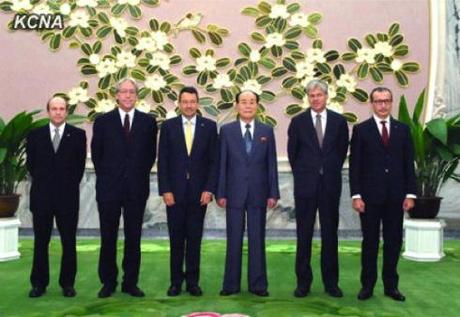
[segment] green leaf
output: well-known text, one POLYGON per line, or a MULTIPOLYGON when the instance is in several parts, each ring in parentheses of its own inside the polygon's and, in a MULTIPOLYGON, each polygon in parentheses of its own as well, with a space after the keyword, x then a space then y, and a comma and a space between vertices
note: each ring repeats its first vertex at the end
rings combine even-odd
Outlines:
POLYGON ((345 61, 349 61, 354 60, 357 56, 357 54, 353 52, 350 52, 342 54, 342 59, 345 61))
POLYGON ((59 48, 61 39, 61 34, 57 33, 51 39, 49 45, 52 50, 57 50, 59 48))
POLYGON ((77 28, 74 25, 73 27, 69 26, 65 28, 62 33, 63 37, 67 39, 71 37, 75 32, 77 28))
POLYGON ((140 88, 139 93, 139 97, 140 99, 144 99, 147 96, 152 93, 151 89, 145 87, 141 87, 143 88, 140 88))
POLYGON ((93 44, 92 49, 93 53, 97 54, 101 51, 102 47, 102 43, 101 41, 97 41, 93 44))
POLYGON ((99 89, 103 90, 108 88, 110 85, 111 79, 111 75, 109 74, 99 80, 98 85, 99 89))
POLYGON ((209 38, 212 43, 218 46, 222 44, 223 40, 221 36, 217 33, 215 32, 209 32, 207 33, 209 38))
POLYGON ((348 40, 348 46, 352 51, 357 52, 357 50, 362 48, 362 44, 356 38, 352 38, 348 40))
POLYGON ((323 43, 321 39, 315 39, 312 44, 312 47, 316 49, 322 49, 323 47, 323 43))
POLYGON ((158 20, 154 19, 156 18, 151 18, 149 22, 149 26, 152 31, 158 31, 159 29, 159 24, 158 20))
POLYGON ((261 58, 260 62, 262 65, 268 69, 272 69, 276 66, 276 62, 273 59, 266 57, 265 58, 261 58))
POLYGON ((122 14, 125 9, 126 9, 128 5, 126 4, 115 4, 112 8, 111 10, 112 14, 117 16, 122 14))
POLYGON ((395 72, 394 73, 395 77, 399 84, 403 87, 407 87, 409 82, 408 79, 407 75, 403 72, 401 71, 397 71, 395 72))
POLYGON ((305 34, 310 38, 313 39, 317 38, 318 34, 318 30, 315 26, 311 25, 309 25, 303 29, 305 34))
POLYGON ((344 116, 347 121, 347 122, 352 123, 356 123, 358 120, 358 118, 356 114, 348 112, 346 112, 341 115, 344 116))
POLYGON ((396 47, 394 52, 394 56, 406 56, 409 52, 409 47, 407 45, 403 44, 400 45, 396 47))
POLYGON ((279 33, 283 33, 287 26, 287 21, 284 19, 280 17, 276 18, 273 24, 275 28, 279 33))
POLYGON ((268 3, 264 1, 260 1, 258 5, 258 8, 262 13, 267 14, 271 13, 271 5, 268 3))
POLYGON ((300 5, 297 3, 292 3, 287 6, 287 9, 288 13, 292 14, 296 12, 300 9, 300 5))
POLYGON ((260 99, 267 102, 272 102, 275 98, 275 94, 273 92, 264 90, 260 96, 260 99))
POLYGON ((271 52, 274 57, 278 57, 282 56, 283 52, 282 48, 278 46, 272 46, 270 49, 271 52))
POLYGON ((394 47, 395 47, 403 42, 404 38, 403 35, 399 34, 398 34, 394 36, 390 39, 389 44, 394 47))
POLYGON ((402 69, 405 72, 414 73, 419 71, 420 69, 420 65, 416 62, 407 62, 403 64, 402 69))
POLYGON ((248 66, 243 66, 242 68, 241 66, 240 73, 241 75, 246 82, 248 80, 251 79, 252 75, 251 71, 248 66))
POLYGON ((369 35, 366 35, 365 39, 367 43, 370 47, 374 48, 374 47, 377 42, 377 41, 376 37, 372 34, 367 34, 369 35))
POLYGON ((91 75, 96 74, 98 73, 96 69, 93 65, 84 65, 80 70, 83 75, 91 75))
POLYGON ((314 13, 309 14, 307 20, 308 18, 308 22, 312 24, 318 24, 322 19, 322 14, 318 12, 314 12, 314 13))
POLYGON ((133 69, 131 72, 131 77, 137 80, 141 81, 145 81, 145 73, 141 70, 137 69, 133 69))
POLYGON ((244 15, 255 17, 258 17, 259 13, 260 13, 258 9, 254 7, 246 7, 240 12, 244 15))
POLYGON ((202 72, 200 72, 197 78, 197 84, 201 86, 202 86, 206 85, 208 78, 208 73, 204 71, 202 72))
POLYGON ((159 4, 157 3, 160 1, 156 0, 142 0, 142 2, 143 2, 147 5, 151 6, 155 6, 159 4))
POLYGON ((399 32, 400 28, 400 24, 398 23, 393 23, 390 27, 388 33, 389 36, 391 37, 395 35, 399 32))
POLYGON ((106 24, 110 24, 110 22, 109 18, 106 13, 102 12, 101 12, 97 14, 97 18, 103 23, 106 24))
POLYGON ((238 46, 238 50, 240 51, 243 56, 249 57, 252 50, 251 49, 248 44, 244 43, 240 43, 238 46))
POLYGON ((192 30, 192 34, 197 41, 201 44, 205 43, 206 41, 205 35, 201 32, 197 30, 192 30))
POLYGON ((255 22, 257 27, 262 28, 266 27, 268 25, 272 22, 272 20, 269 16, 263 15, 259 17, 258 17, 255 22))
POLYGON ((104 38, 112 31, 112 27, 110 26, 103 26, 97 30, 96 35, 99 38, 104 38))
POLYGON ((305 89, 302 87, 296 87, 291 90, 291 92, 292 96, 296 98, 296 99, 303 100, 303 99, 306 95, 305 89))
POLYGON ((303 109, 300 105, 296 104, 292 104, 288 106, 287 106, 285 110, 285 113, 290 116, 293 116, 303 111, 303 109))
POLYGON ((413 112, 413 116, 412 121, 415 123, 413 124, 418 124, 422 121, 420 119, 422 114, 425 101, 425 89, 423 89, 418 98, 416 102, 415 107, 413 112))
POLYGON ((257 32, 253 32, 252 34, 251 32, 251 37, 254 41, 259 42, 265 42, 265 38, 261 33, 257 32))
POLYGON ((263 85, 271 81, 272 78, 268 76, 260 75, 262 76, 257 77, 257 82, 262 85, 263 85))
POLYGON ((297 70, 296 66, 296 62, 291 58, 289 57, 287 57, 283 59, 283 64, 285 68, 292 72, 296 72, 297 70))
POLYGON ((294 50, 298 49, 300 44, 297 42, 295 41, 289 40, 284 44, 284 48, 285 47, 290 50, 294 50))
POLYGON ((275 78, 280 77, 287 73, 289 71, 286 68, 282 67, 278 67, 274 69, 273 68, 272 74, 271 72, 273 78, 274 76, 275 78))
POLYGON ((160 26, 160 30, 165 33, 166 33, 166 34, 170 32, 171 28, 171 24, 170 23, 165 21, 166 22, 163 22, 160 26))
POLYGON ((235 61, 234 66, 236 67, 240 65, 241 64, 248 62, 248 58, 240 58, 236 60, 235 61))
POLYGON ((433 137, 439 141, 444 145, 447 146, 448 134, 447 124, 444 118, 435 118, 426 123, 426 127, 427 129, 433 137))
POLYGON ((369 71, 374 81, 378 83, 382 82, 383 78, 383 75, 381 71, 376 67, 372 66, 373 67, 370 67, 369 71))
POLYGON ((302 32, 302 29, 298 26, 296 26, 289 29, 288 30, 284 35, 284 38, 288 40, 290 39, 294 39, 298 37, 302 32))
POLYGON ((393 70, 389 64, 385 63, 377 63, 376 66, 379 70, 380 71, 386 73, 393 72, 393 70))
POLYGON ((88 28, 79 27, 79 29, 83 36, 88 38, 89 37, 91 36, 93 31, 92 30, 89 26, 88 28))
POLYGON ((180 55, 175 55, 171 57, 170 58, 170 63, 171 65, 175 65, 181 63, 182 61, 182 59, 180 55))
POLYGON ((291 57, 297 60, 302 60, 306 58, 305 54, 299 51, 295 51, 291 52, 291 57))
POLYGON ((228 58, 221 58, 216 61, 216 67, 220 68, 223 67, 224 67, 230 64, 231 60, 228 58))
POLYGON ((357 74, 359 79, 365 79, 367 76, 369 69, 369 64, 365 62, 358 67, 357 74))
POLYGON ((220 113, 216 106, 212 105, 208 105, 210 106, 204 106, 203 108, 206 112, 207 113, 212 116, 215 117, 217 117, 219 114, 220 113))
POLYGON ((351 95, 359 101, 361 102, 365 102, 367 101, 369 97, 367 92, 359 88, 356 88, 354 92, 351 92, 351 95))
POLYGON ((331 72, 331 67, 326 63, 317 63, 316 68, 317 66, 318 71, 323 74, 327 74, 331 72))
POLYGON ((327 62, 332 62, 338 59, 340 55, 339 55, 338 51, 334 50, 330 50, 323 56, 325 57, 327 62))
POLYGON ((221 89, 220 92, 222 100, 227 103, 231 103, 232 102, 234 97, 230 90, 225 89, 221 89))
POLYGON ((159 91, 152 91, 152 97, 154 101, 155 102, 159 104, 162 104, 164 102, 164 98, 163 94, 159 91))
POLYGON ((208 106, 213 104, 214 103, 214 99, 210 97, 201 97, 199 100, 200 107, 201 106, 208 106))
POLYGON ((140 32, 139 31, 136 27, 132 27, 130 26, 125 29, 126 34, 130 36, 138 36, 136 35, 140 32))
POLYGON ((340 79, 341 75, 346 73, 346 71, 343 65, 342 64, 338 64, 334 66, 333 70, 334 76, 338 79, 340 79))
POLYGON ((202 56, 201 52, 196 48, 191 48, 189 51, 190 55, 194 58, 196 59, 202 56))
POLYGON ((185 75, 190 75, 198 73, 197 69, 196 71, 196 66, 194 65, 191 65, 184 67, 182 71, 185 75))
POLYGON ((295 85, 300 81, 297 78, 293 77, 288 77, 284 79, 282 83, 283 88, 288 89, 292 88, 295 85))

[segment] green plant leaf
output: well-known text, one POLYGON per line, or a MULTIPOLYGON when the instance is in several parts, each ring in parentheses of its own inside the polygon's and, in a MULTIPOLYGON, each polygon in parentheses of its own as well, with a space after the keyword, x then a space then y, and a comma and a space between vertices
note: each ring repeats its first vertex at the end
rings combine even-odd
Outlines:
POLYGON ((398 71, 394 72, 395 77, 399 84, 403 87, 407 87, 409 82, 407 75, 403 72, 401 71, 398 71))
POLYGON ((260 1, 257 7, 258 7, 258 8, 261 12, 265 14, 269 14, 271 11, 271 5, 268 3, 264 1, 260 1))
POLYGON ((426 124, 426 128, 433 137, 439 141, 444 145, 447 146, 448 135, 448 131, 447 126, 445 119, 441 118, 436 118, 431 120, 426 124))
POLYGON ((265 38, 261 33, 257 32, 253 32, 252 34, 251 32, 251 38, 256 42, 265 42, 265 38))
POLYGON ((271 52, 274 57, 278 57, 282 56, 283 52, 282 48, 278 46, 272 46, 270 49, 271 52))
POLYGON ((275 68, 276 64, 276 63, 273 59, 266 57, 265 58, 261 58, 260 61, 261 64, 268 69, 272 69, 275 68))
POLYGON ((357 50, 362 48, 362 44, 356 38, 352 38, 348 40, 348 46, 352 51, 357 52, 357 50))
POLYGON ((298 104, 290 104, 292 105, 288 105, 285 109, 285 113, 290 116, 293 116, 303 111, 303 108, 298 104))
POLYGON ((145 73, 141 70, 137 69, 133 69, 132 71, 131 69, 131 77, 137 80, 141 81, 145 81, 145 73))
POLYGON ((289 40, 284 44, 284 48, 285 47, 290 50, 294 50, 298 49, 300 44, 297 42, 295 41, 289 40))
POLYGON ((379 83, 383 81, 383 75, 381 71, 376 67, 373 66, 369 68, 369 73, 370 71, 371 76, 375 82, 379 83))
POLYGON ((196 59, 202 56, 201 52, 196 48, 191 48, 189 51, 190 55, 194 58, 196 59))
POLYGON ((389 64, 385 63, 378 63, 375 65, 379 70, 380 71, 386 73, 393 72, 393 70, 389 64))
POLYGON ((318 36, 318 30, 315 26, 311 25, 306 26, 308 27, 303 28, 305 35, 312 39, 316 39, 318 36))
POLYGON ((390 27, 388 33, 389 36, 391 37, 397 34, 398 34, 398 33, 400 29, 400 24, 398 23, 393 23, 390 27))
POLYGON ((160 30, 165 33, 166 33, 166 34, 170 32, 171 28, 171 24, 170 23, 165 21, 166 22, 162 22, 160 26, 160 30))
POLYGON ((203 71, 204 72, 200 72, 197 78, 197 84, 201 86, 202 86, 206 85, 208 78, 209 77, 207 72, 203 71))
POLYGON ((312 47, 316 49, 322 49, 323 47, 323 43, 321 39, 315 39, 312 43, 312 47))
POLYGON ((409 47, 407 45, 403 44, 402 44, 398 46, 397 46, 394 51, 394 56, 406 56, 409 52, 409 47))
POLYGON ((287 73, 289 71, 286 68, 282 67, 278 67, 274 69, 273 68, 272 74, 271 72, 273 78, 274 76, 275 78, 280 77, 287 73))
POLYGON ((376 37, 372 34, 368 34, 367 36, 366 34, 365 40, 370 47, 374 48, 375 44, 377 43, 377 41, 376 37))
POLYGON ((159 29, 159 23, 157 19, 153 18, 149 20, 149 26, 152 31, 158 31, 159 29))
POLYGON ((400 44, 404 41, 404 39, 403 35, 399 34, 396 35, 392 37, 391 38, 389 42, 390 45, 394 47, 398 46, 400 44))
POLYGON ((224 67, 230 64, 231 62, 232 61, 228 58, 221 58, 216 61, 216 67, 220 68, 223 67, 224 67))
POLYGON ((297 99, 302 100, 306 96, 306 92, 304 88, 302 87, 296 87, 291 90, 291 95, 297 99))
POLYGON ((49 45, 52 50, 57 50, 59 48, 61 40, 61 34, 57 33, 51 39, 49 45))
POLYGON ((268 25, 272 22, 272 20, 269 16, 265 15, 261 15, 263 16, 258 17, 255 22, 257 27, 262 28, 266 27, 268 25))
POLYGON ((110 24, 110 22, 109 18, 107 14, 103 12, 99 12, 97 15, 98 20, 105 24, 110 24))
POLYGON ((82 74, 87 75, 97 74, 98 73, 96 69, 93 65, 84 65, 80 70, 82 74))
POLYGON ((251 49, 248 44, 244 43, 240 43, 238 46, 238 50, 240 51, 243 56, 248 57, 249 57, 252 50, 251 49))
POLYGON ((260 99, 267 102, 271 102, 275 99, 276 95, 272 92, 270 91, 264 90, 260 96, 260 99))
POLYGON ((97 30, 96 35, 99 38, 104 38, 111 32, 113 28, 110 26, 103 26, 97 30))
POLYGON ((284 79, 282 83, 283 88, 288 89, 292 88, 293 86, 299 82, 298 79, 292 76, 284 79))
POLYGON ((75 32, 77 28, 74 25, 73 27, 69 26, 65 28, 62 33, 62 36, 67 39, 74 35, 75 32))
POLYGON ((309 13, 307 20, 308 18, 308 22, 312 24, 317 24, 321 22, 322 18, 322 14, 318 12, 314 12, 310 14, 309 13))
POLYGON ((332 62, 338 59, 340 55, 339 55, 338 51, 334 50, 330 50, 323 56, 325 57, 327 62, 332 62))
POLYGON ((407 62, 402 65, 402 71, 412 73, 418 72, 420 69, 420 65, 416 62, 407 62))
POLYGON ((208 105, 210 106, 205 106, 203 107, 206 112, 210 115, 214 117, 217 117, 220 112, 219 111, 216 106, 212 105, 208 105))
POLYGON ((412 121, 413 121, 414 124, 418 124, 421 123, 421 115, 422 115, 425 102, 425 89, 423 89, 421 93, 418 97, 414 108, 412 121))
POLYGON ((334 75, 338 80, 341 76, 341 75, 346 73, 345 67, 341 64, 338 64, 334 66, 333 71, 334 75))
POLYGON ((361 66, 358 67, 357 74, 359 79, 365 79, 367 76, 369 69, 369 64, 365 62, 359 65, 361 66))
POLYGON ((111 80, 111 76, 110 74, 105 76, 99 80, 98 85, 99 89, 103 89, 101 90, 107 89, 110 85, 111 80))
POLYGON ((283 66, 287 69, 292 72, 296 72, 297 71, 296 66, 296 62, 292 59, 293 58, 287 57, 283 59, 283 66))
POLYGON ((287 30, 288 31, 284 34, 284 38, 288 40, 297 38, 302 32, 302 30, 299 26, 295 26, 287 30))
POLYGON ((221 89, 220 92, 222 100, 227 103, 231 103, 232 102, 234 97, 230 90, 225 89, 221 89))
POLYGON ((331 67, 326 63, 317 63, 316 68, 317 66, 318 71, 322 74, 329 74, 331 71, 331 67))
POLYGON ((362 102, 366 102, 368 99, 368 93, 365 91, 359 88, 356 88, 354 92, 351 92, 351 95, 359 101, 362 102))
POLYGON ((258 17, 260 12, 256 7, 246 7, 240 12, 244 15, 255 17, 258 17))
POLYGON ((342 57, 341 58, 345 61, 349 61, 354 60, 357 56, 357 54, 353 52, 349 52, 342 54, 342 57))
POLYGON ((348 121, 346 122, 352 123, 352 124, 357 122, 358 120, 358 118, 356 114, 350 112, 346 112, 342 114, 345 118, 348 121))
POLYGON ((209 38, 212 43, 218 46, 220 46, 223 42, 223 40, 221 36, 216 32, 207 32, 209 38))

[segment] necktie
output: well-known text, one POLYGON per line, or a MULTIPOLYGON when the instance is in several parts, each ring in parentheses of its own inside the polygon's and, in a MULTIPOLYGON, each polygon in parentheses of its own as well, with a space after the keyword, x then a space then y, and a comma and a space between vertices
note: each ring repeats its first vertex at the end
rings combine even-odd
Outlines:
POLYGON ((192 124, 189 120, 185 121, 185 139, 187 151, 188 155, 190 155, 192 149, 193 139, 192 128, 192 124))
POLYGON ((126 139, 130 138, 129 137, 130 127, 130 123, 129 116, 130 115, 126 114, 124 119, 124 123, 123 127, 126 139))
POLYGON ((56 129, 53 131, 55 131, 52 142, 53 144, 54 152, 56 153, 58 149, 60 142, 61 137, 60 139, 59 129, 58 128, 54 128, 56 129))
POLYGON ((251 151, 252 145, 252 139, 250 131, 251 126, 250 124, 246 124, 245 126, 246 130, 244 136, 244 138, 246 153, 249 155, 251 151))
POLYGON ((322 147, 323 139, 323 132, 322 128, 321 115, 317 113, 316 118, 315 128, 318 140, 318 141, 320 148, 322 147))
POLYGON ((384 146, 388 146, 389 142, 389 136, 388 131, 386 125, 386 121, 381 121, 382 127, 382 135, 381 135, 384 146))

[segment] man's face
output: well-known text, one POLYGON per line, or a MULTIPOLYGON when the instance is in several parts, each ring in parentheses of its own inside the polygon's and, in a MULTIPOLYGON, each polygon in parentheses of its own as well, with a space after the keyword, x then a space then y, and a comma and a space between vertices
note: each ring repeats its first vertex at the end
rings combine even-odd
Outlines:
POLYGON ((184 116, 188 119, 190 119, 196 115, 198 108, 199 105, 197 95, 192 93, 185 92, 181 94, 179 104, 179 108, 183 116, 184 116))
POLYGON ((66 108, 66 104, 64 100, 60 98, 53 98, 49 103, 47 111, 51 122, 54 126, 58 127, 64 123, 66 119, 68 113, 66 108))
POLYGON ((322 112, 326 107, 327 98, 328 98, 327 94, 323 92, 320 88, 314 88, 309 91, 308 96, 309 103, 312 110, 318 113, 322 112))
POLYGON ((374 92, 372 98, 373 96, 372 106, 374 114, 381 119, 385 119, 386 118, 390 115, 392 108, 392 97, 390 93, 386 91, 380 92, 376 91, 377 92, 374 92))
POLYGON ((133 108, 137 100, 137 94, 136 89, 133 83, 129 81, 126 81, 121 84, 117 93, 116 94, 116 98, 119 106, 123 111, 128 112, 133 108))
POLYGON ((258 107, 257 99, 255 94, 249 91, 247 91, 242 93, 239 97, 239 101, 236 104, 236 109, 239 115, 240 119, 246 122, 248 122, 254 119, 256 115, 257 111, 257 105, 258 107))

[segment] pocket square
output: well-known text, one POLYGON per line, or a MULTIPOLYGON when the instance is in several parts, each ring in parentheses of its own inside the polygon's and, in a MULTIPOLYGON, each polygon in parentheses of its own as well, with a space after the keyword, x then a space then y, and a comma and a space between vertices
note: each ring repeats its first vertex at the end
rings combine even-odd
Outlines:
POLYGON ((260 138, 260 142, 262 143, 266 143, 268 139, 266 138, 268 137, 263 136, 261 137, 260 138))

